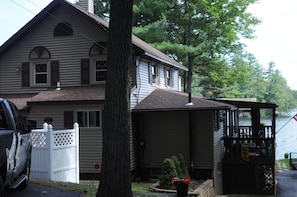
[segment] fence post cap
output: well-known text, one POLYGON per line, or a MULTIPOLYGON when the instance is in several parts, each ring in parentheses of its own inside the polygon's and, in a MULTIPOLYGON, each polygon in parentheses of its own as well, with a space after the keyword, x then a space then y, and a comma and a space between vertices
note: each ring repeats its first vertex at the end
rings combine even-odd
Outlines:
POLYGON ((79 127, 79 125, 76 121, 73 125, 73 128, 75 128, 79 127))
POLYGON ((43 124, 43 129, 46 130, 47 130, 48 126, 48 125, 45 121, 43 124))

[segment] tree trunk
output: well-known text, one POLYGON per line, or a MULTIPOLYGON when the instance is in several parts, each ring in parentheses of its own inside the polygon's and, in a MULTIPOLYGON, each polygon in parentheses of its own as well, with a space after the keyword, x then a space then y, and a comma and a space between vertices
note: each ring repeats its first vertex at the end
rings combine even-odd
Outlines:
POLYGON ((132 10, 133 0, 122 0, 120 1, 111 1, 111 6, 109 30, 108 51, 108 57, 107 61, 108 65, 106 84, 104 109, 103 114, 103 153, 102 164, 99 188, 98 186, 97 196, 104 197, 108 196, 113 197, 121 196, 126 197, 132 197, 131 186, 130 161, 130 92, 130 87, 129 68, 132 64, 131 47, 132 23, 132 10))

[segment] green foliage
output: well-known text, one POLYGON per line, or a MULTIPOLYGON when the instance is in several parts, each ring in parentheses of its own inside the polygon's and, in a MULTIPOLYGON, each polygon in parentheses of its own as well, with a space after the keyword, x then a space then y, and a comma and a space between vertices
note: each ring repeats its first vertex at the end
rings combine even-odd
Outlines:
POLYGON ((174 189, 174 185, 171 182, 171 181, 173 177, 177 177, 178 175, 176 171, 175 165, 174 161, 170 158, 166 158, 165 160, 164 158, 161 174, 159 177, 159 182, 160 188, 163 188, 174 189))
MULTIPOLYGON (((191 91, 193 95, 197 95, 212 98, 256 98, 258 102, 272 102, 278 104, 278 112, 288 112, 297 106, 297 91, 290 89, 279 71, 274 69, 275 64, 270 61, 268 69, 264 68, 253 55, 244 51, 245 46, 241 41, 242 38, 251 39, 254 37, 254 27, 260 23, 260 20, 247 11, 248 7, 258 1, 256 0, 235 0, 231 1, 225 0, 205 0, 201 1, 189 0, 170 0, 166 1, 156 0, 134 0, 133 33, 137 36, 189 68, 192 72, 182 81, 187 89, 184 91, 191 91), (189 61, 192 57, 194 61, 189 61)), ((106 18, 109 13, 110 1, 102 0, 95 0, 95 12, 100 16, 106 18)))
POLYGON ((177 157, 180 163, 181 173, 179 176, 179 178, 189 177, 188 169, 185 162, 184 158, 182 154, 178 154, 177 157))
POLYGON ((174 155, 169 158, 164 159, 162 169, 161 174, 159 177, 160 188, 174 189, 175 188, 171 181, 173 177, 177 177, 181 179, 187 177, 189 177, 188 169, 187 169, 184 158, 182 154, 177 154, 179 155, 174 155))
POLYGON ((171 155, 171 158, 175 165, 175 169, 177 173, 177 177, 182 178, 185 176, 182 174, 181 164, 180 161, 177 156, 173 155, 172 157, 171 155))

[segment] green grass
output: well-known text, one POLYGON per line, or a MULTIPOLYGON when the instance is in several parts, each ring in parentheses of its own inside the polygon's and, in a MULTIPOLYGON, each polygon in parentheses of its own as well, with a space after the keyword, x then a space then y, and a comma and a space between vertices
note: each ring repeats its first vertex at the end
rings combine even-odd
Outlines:
POLYGON ((282 160, 277 160, 275 164, 275 167, 276 171, 287 170, 291 169, 290 168, 290 160, 288 159, 280 159, 282 160))
MULTIPOLYGON (((63 189, 74 192, 80 194, 84 197, 92 197, 96 196, 97 188, 98 190, 99 181, 87 180, 81 180, 79 184, 71 183, 59 182, 49 181, 45 181, 30 179, 30 182, 33 183, 63 189)), ((140 195, 141 197, 141 193, 149 192, 148 191, 149 187, 153 184, 149 182, 139 182, 141 183, 132 182, 131 186, 132 188, 133 195, 140 195)))
MULTIPOLYGON (((80 194, 84 197, 92 197, 96 196, 97 188, 98 190, 99 181, 87 180, 89 181, 83 180, 80 181, 80 184, 68 183, 61 182, 45 181, 30 179, 30 182, 37 184, 49 186, 67 190, 80 194)), ((149 187, 153 184, 149 182, 139 182, 141 183, 132 182, 131 186, 132 188, 133 195, 143 197, 141 196, 146 196, 142 193, 146 193, 149 191, 149 187)), ((276 161, 276 171, 278 171, 286 169, 290 169, 289 160, 290 159, 282 159, 276 161)), ((228 197, 259 197, 256 195, 239 195, 233 194, 235 195, 228 195, 228 197)), ((152 197, 154 196, 152 192, 152 197)), ((269 197, 271 196, 267 196, 265 197, 269 197)))

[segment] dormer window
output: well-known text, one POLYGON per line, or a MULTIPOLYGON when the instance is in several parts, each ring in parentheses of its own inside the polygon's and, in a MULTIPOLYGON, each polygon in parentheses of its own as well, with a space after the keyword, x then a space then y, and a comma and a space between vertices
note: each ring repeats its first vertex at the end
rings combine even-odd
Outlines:
POLYGON ((72 27, 69 23, 65 22, 60 22, 62 23, 58 23, 55 28, 54 31, 54 37, 63 36, 71 36, 73 35, 73 31, 72 27))

